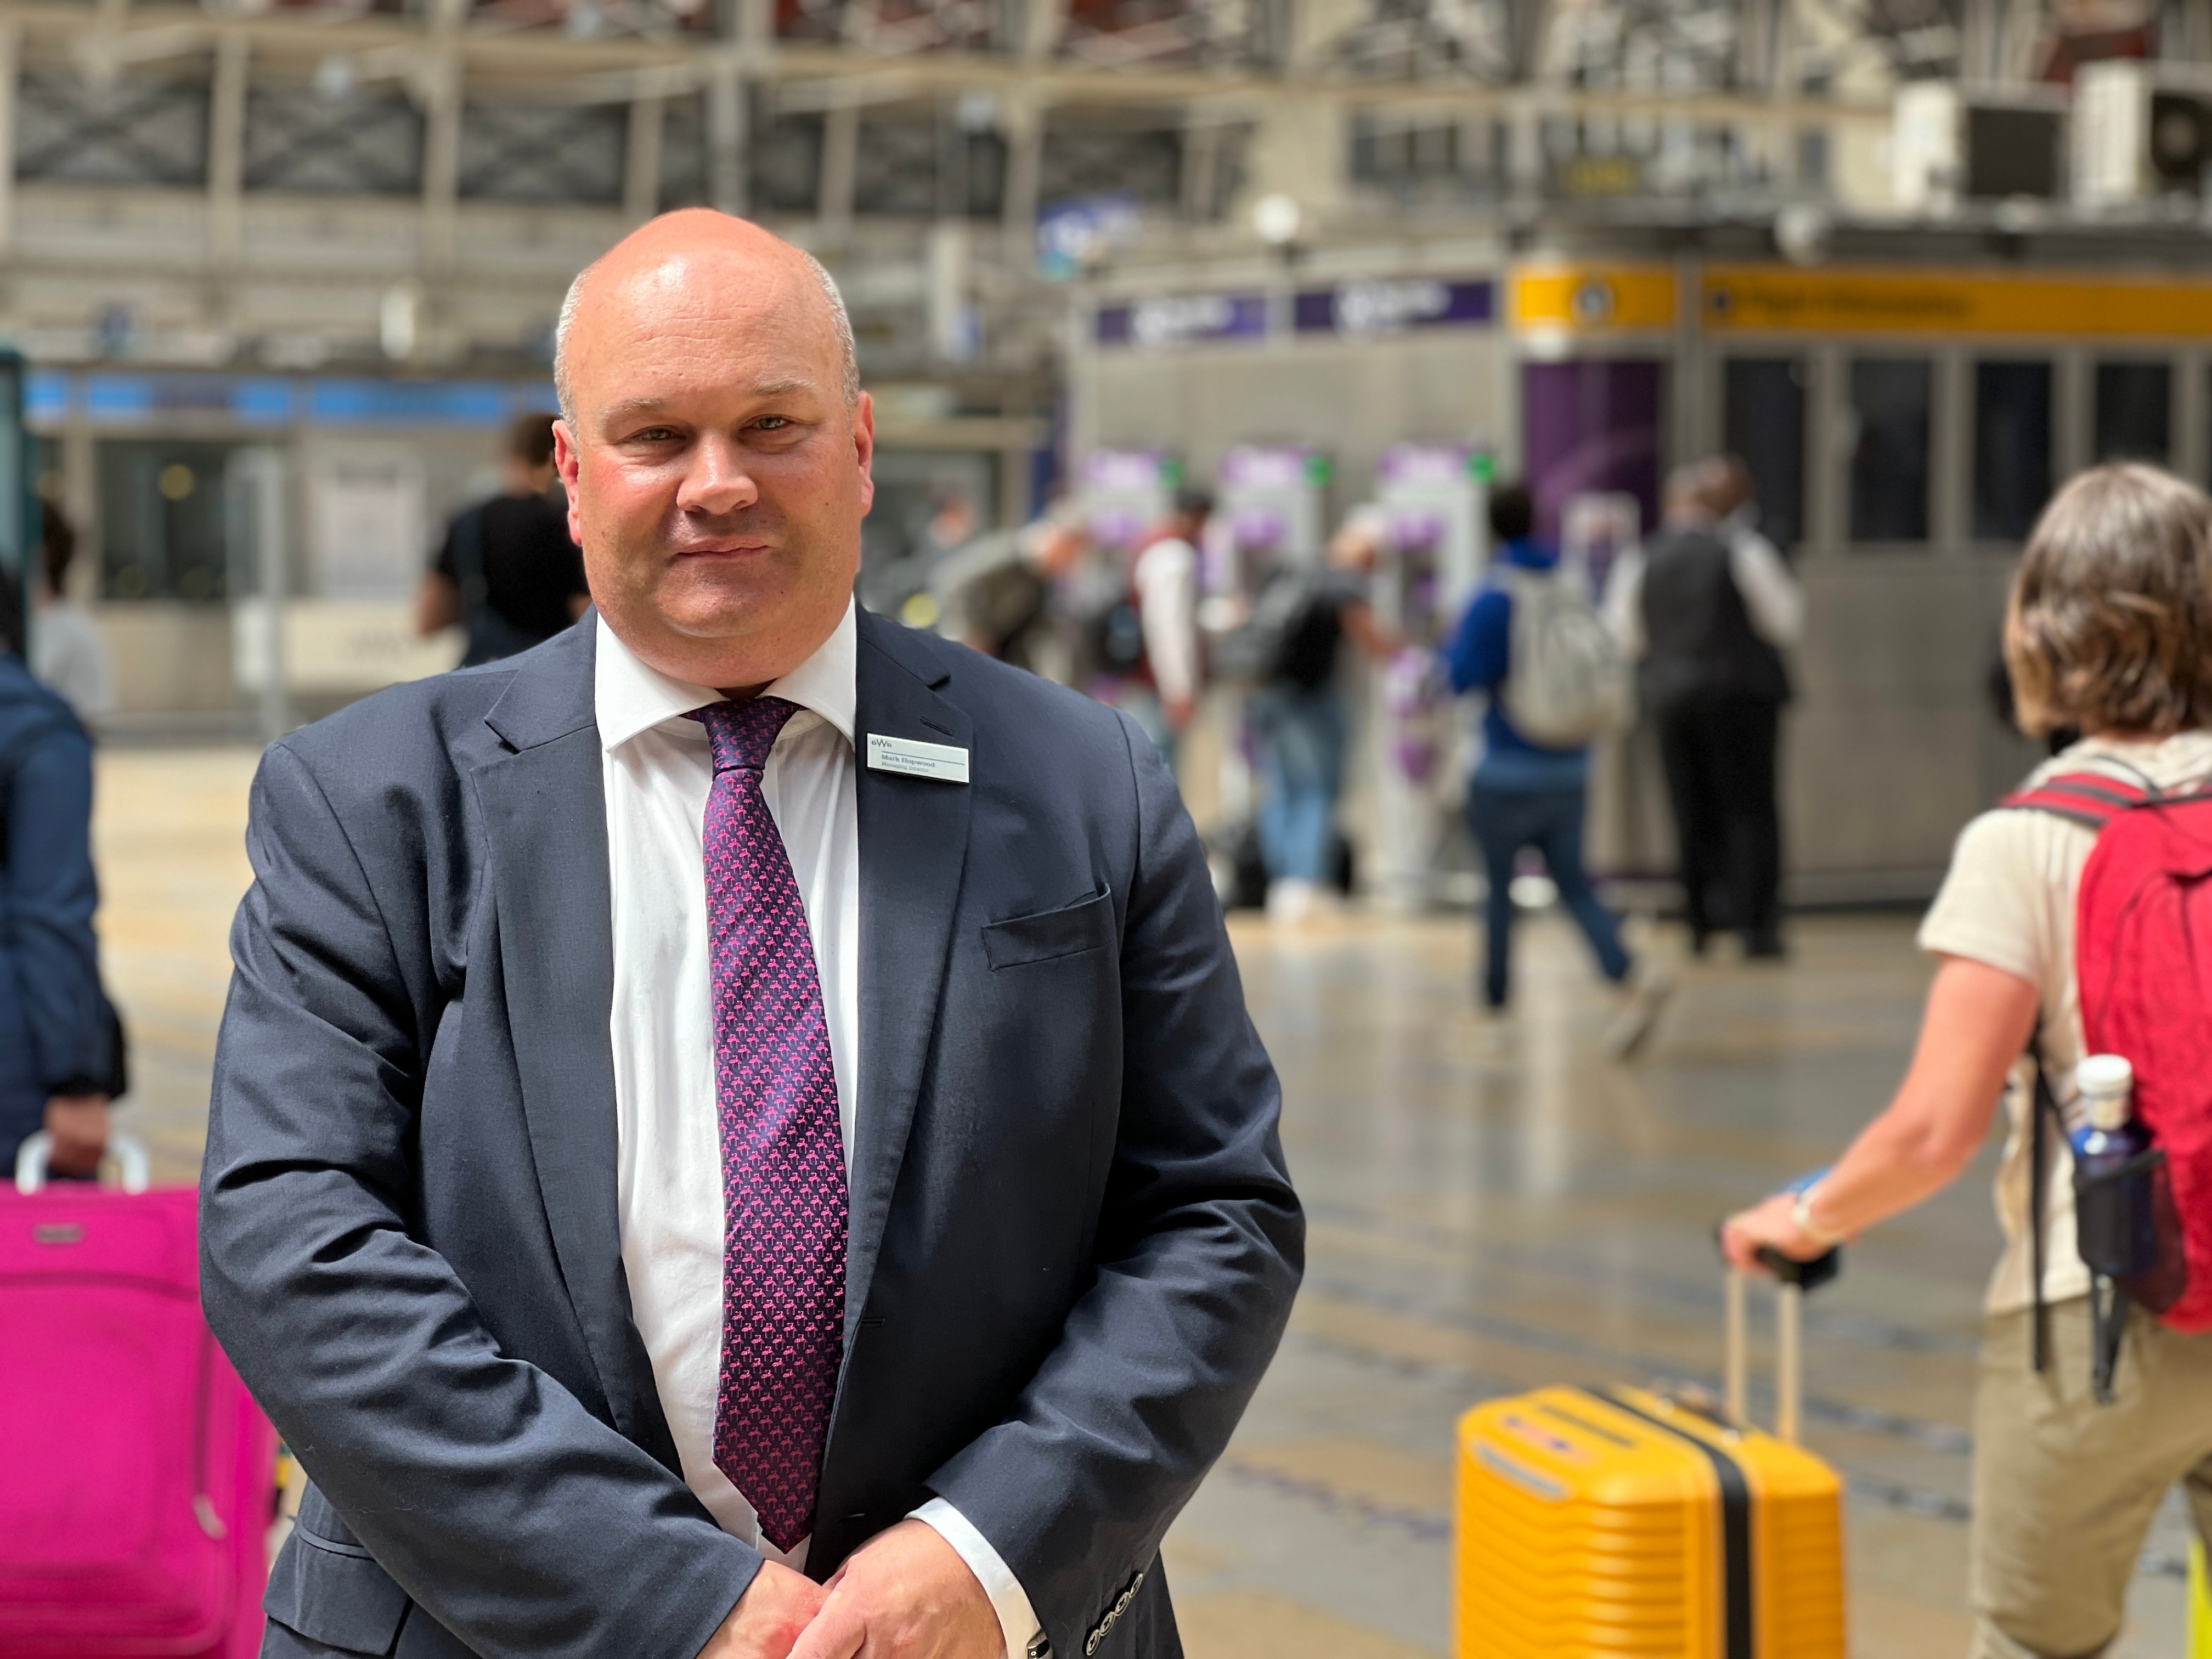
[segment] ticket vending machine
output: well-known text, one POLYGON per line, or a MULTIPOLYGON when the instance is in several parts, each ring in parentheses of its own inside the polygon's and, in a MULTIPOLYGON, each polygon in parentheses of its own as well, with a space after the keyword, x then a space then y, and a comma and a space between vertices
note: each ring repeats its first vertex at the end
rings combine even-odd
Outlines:
POLYGON ((1200 586, 1207 600, 1249 601, 1276 568, 1318 566, 1327 544, 1326 496, 1332 470, 1328 456, 1302 447, 1249 445, 1235 447, 1224 455, 1218 469, 1215 511, 1206 535, 1200 586))
POLYGON ((1465 446, 1406 443, 1395 446, 1382 455, 1377 468, 1377 502, 1391 530, 1378 601, 1385 621, 1397 630, 1431 643, 1440 643, 1463 610, 1480 581, 1487 551, 1487 491, 1494 465, 1487 450, 1465 446))
POLYGON ((1479 584, 1487 554, 1487 492, 1493 464, 1487 450, 1468 446, 1404 443, 1387 451, 1378 465, 1376 511, 1383 528, 1383 548, 1374 580, 1377 620, 1407 643, 1378 675, 1372 710, 1376 799, 1375 842, 1369 853, 1374 889, 1387 904, 1415 910, 1450 897, 1448 850, 1471 758, 1472 727, 1450 693, 1441 659, 1443 649, 1479 584))
POLYGON ((1167 516, 1183 475, 1180 461, 1164 450, 1097 450, 1085 457, 1080 469, 1079 498, 1091 538, 1099 548, 1125 554, 1133 550, 1143 537, 1167 516))

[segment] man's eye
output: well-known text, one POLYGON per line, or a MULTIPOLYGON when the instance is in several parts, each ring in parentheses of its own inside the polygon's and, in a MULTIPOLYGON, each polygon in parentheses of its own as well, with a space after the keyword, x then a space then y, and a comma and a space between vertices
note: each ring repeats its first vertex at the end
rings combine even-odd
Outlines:
POLYGON ((779 416, 766 416, 755 422, 756 429, 768 431, 781 430, 793 424, 789 417, 779 416))
POLYGON ((634 434, 634 441, 647 442, 663 442, 670 441, 676 435, 672 428, 662 427, 656 427, 644 429, 634 434))

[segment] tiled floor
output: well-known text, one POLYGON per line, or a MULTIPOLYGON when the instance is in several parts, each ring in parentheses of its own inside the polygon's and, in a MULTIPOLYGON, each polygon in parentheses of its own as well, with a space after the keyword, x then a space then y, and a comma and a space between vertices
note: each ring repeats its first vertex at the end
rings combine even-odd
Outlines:
MULTIPOLYGON (((1477 1017, 1468 999, 1471 933, 1462 919, 1337 921, 1290 935, 1241 921, 1235 929, 1254 1011, 1285 1079, 1285 1143, 1311 1214, 1310 1277, 1282 1352, 1228 1455, 1170 1535, 1168 1562, 1193 1659, 1409 1659, 1447 1651, 1450 1424, 1472 1401, 1546 1381, 1710 1376, 1717 1364, 1720 1289, 1710 1229, 1725 1208, 1828 1158, 1895 1082, 1926 979, 1904 917, 1806 919, 1787 967, 1692 969, 1644 1055, 1629 1066, 1604 1062, 1595 1041, 1610 1006, 1566 931, 1542 918, 1525 928, 1518 1009, 1502 1021, 1477 1017)), ((1850 1478, 1853 1647, 1865 1659, 1949 1659, 1964 1652, 1967 1408, 1981 1282, 1996 1251, 1986 1158, 1955 1189, 1869 1241, 1811 1312, 1812 1443, 1850 1478)), ((138 1087, 127 1115, 172 1179, 193 1173, 227 969, 224 930, 248 875, 240 841, 250 753, 110 750, 102 758, 100 834, 108 975, 133 1030, 138 1087)), ((2154 1533, 2117 1659, 2180 1654, 2185 1525, 2171 1510, 2154 1533)))

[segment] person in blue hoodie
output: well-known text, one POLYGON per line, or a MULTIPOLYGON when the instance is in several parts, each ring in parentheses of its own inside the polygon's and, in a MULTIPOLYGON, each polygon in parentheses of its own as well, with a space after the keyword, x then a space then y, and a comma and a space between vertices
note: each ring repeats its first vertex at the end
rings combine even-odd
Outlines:
POLYGON ((112 1062, 111 1026, 100 982, 93 917, 98 898, 91 853, 92 743, 70 705, 33 678, 21 653, 20 612, 0 572, 0 1182, 9 1179, 21 1141, 43 1128, 54 1137, 49 1167, 59 1175, 94 1173, 106 1146, 109 1100, 102 1091, 112 1062))
MULTIPOLYGON (((1588 772, 1587 749, 1555 750, 1536 745, 1516 730, 1504 711, 1500 693, 1511 672, 1512 592, 1494 576, 1480 589, 1449 644, 1445 663, 1454 691, 1485 693, 1483 754, 1470 784, 1468 807, 1471 829, 1485 860, 1488 884, 1484 994, 1490 1009, 1502 1009, 1509 1000, 1512 878, 1522 848, 1538 849, 1564 903, 1585 933, 1604 977, 1616 985, 1630 986, 1634 965, 1622 942, 1618 921, 1598 898, 1583 866, 1582 852, 1588 772)), ((1492 490, 1488 506, 1495 563, 1546 572, 1556 565, 1557 551, 1534 537, 1533 501, 1525 486, 1508 483, 1492 490)))

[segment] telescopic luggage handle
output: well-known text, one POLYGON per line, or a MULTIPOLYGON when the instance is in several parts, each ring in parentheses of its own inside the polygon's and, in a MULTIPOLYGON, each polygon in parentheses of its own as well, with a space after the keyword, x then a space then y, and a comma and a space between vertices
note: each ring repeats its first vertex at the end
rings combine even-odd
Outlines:
MULTIPOLYGON (((1793 1444, 1800 1439, 1802 1398, 1802 1304, 1805 1293, 1836 1278, 1841 1265, 1840 1246, 1809 1261, 1799 1261, 1763 1245, 1757 1259, 1777 1279, 1777 1437, 1793 1444)), ((1748 1389, 1747 1273, 1731 1267, 1727 1274, 1723 1401, 1729 1418, 1740 1424, 1748 1424, 1748 1389)))
MULTIPOLYGON (((127 1194, 145 1193, 150 1183, 150 1164, 143 1146, 134 1138, 123 1133, 111 1133, 100 1165, 103 1175, 112 1170, 116 1184, 127 1194)), ((42 1130, 27 1138, 19 1148, 14 1170, 14 1182, 18 1193, 27 1195, 39 1192, 46 1183, 52 1142, 51 1134, 42 1130)))

